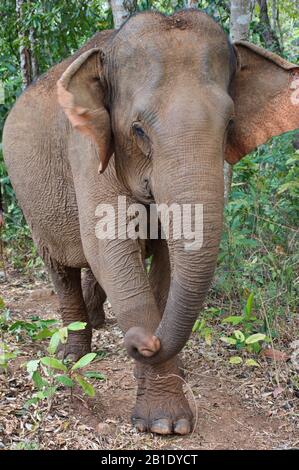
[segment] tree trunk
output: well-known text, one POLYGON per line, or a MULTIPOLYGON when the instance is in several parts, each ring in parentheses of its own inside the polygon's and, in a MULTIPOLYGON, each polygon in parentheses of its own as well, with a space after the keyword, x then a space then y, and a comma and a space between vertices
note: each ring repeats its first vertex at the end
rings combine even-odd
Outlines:
POLYGON ((36 56, 35 37, 33 28, 30 28, 29 35, 30 48, 31 54, 30 53, 31 59, 31 64, 32 80, 36 80, 38 76, 39 72, 38 68, 38 64, 36 56))
POLYGON ((277 29, 277 21, 276 23, 277 15, 277 0, 272 0, 272 27, 275 32, 277 29))
POLYGON ((271 27, 268 11, 268 6, 266 0, 257 0, 260 8, 260 13, 259 15, 260 19, 260 23, 259 27, 261 36, 264 42, 266 47, 275 52, 281 55, 281 47, 277 36, 275 32, 271 27))
POLYGON ((231 7, 230 30, 230 37, 233 42, 241 40, 247 40, 249 31, 250 11, 250 0, 231 0, 231 7))
POLYGON ((281 51, 285 50, 284 49, 284 42, 283 33, 281 27, 280 18, 279 7, 277 6, 276 22, 278 35, 279 37, 281 51))
MULTIPOLYGON (((250 0, 231 0, 231 6, 230 29, 230 35, 232 42, 243 40, 247 40, 249 32, 250 12, 250 0)), ((232 177, 233 173, 231 165, 226 162, 224 164, 224 196, 225 204, 227 204, 231 187, 232 177)))
POLYGON ((110 5, 112 10, 114 25, 116 29, 120 28, 121 26, 128 17, 137 10, 137 0, 109 0, 110 5))
POLYGON ((20 64, 22 80, 22 89, 24 90, 31 82, 31 66, 30 51, 26 44, 26 36, 22 28, 23 5, 26 3, 26 0, 16 0, 16 10, 18 21, 18 30, 19 44, 20 42, 19 48, 20 64))

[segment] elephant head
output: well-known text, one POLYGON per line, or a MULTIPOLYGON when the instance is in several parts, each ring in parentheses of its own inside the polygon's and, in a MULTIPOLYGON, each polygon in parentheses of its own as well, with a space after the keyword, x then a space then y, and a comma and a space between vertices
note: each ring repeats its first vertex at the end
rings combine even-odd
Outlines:
POLYGON ((222 227, 223 205, 223 161, 234 163, 271 137, 296 128, 299 122, 298 91, 299 69, 276 55, 246 42, 231 44, 222 29, 208 16, 196 10, 186 10, 168 17, 158 13, 143 13, 130 18, 121 29, 112 33, 102 49, 94 48, 81 54, 69 67, 58 82, 59 100, 73 126, 94 140, 98 148, 100 172, 104 171, 113 152, 118 176, 137 200, 147 203, 152 199, 158 204, 203 204, 203 242, 198 249, 186 250, 185 239, 169 239, 169 250, 172 268, 170 289, 164 313, 160 323, 152 331, 144 332, 140 329, 126 327, 126 319, 122 322, 127 333, 126 342, 129 353, 137 359, 149 363, 164 362, 179 352, 188 338, 212 279, 216 262, 222 227), (149 345, 141 349, 142 335, 149 345))

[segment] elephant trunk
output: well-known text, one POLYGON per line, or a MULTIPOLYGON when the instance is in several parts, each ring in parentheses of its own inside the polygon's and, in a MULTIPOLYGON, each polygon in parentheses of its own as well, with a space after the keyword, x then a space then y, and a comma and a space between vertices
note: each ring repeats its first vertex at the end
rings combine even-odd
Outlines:
POLYGON ((154 194, 157 203, 165 202, 168 206, 175 202, 181 209, 187 206, 194 207, 191 219, 192 227, 196 226, 195 215, 197 206, 202 208, 201 231, 201 241, 197 234, 197 241, 191 242, 184 237, 180 239, 170 238, 168 243, 171 265, 171 281, 169 293, 163 316, 158 326, 154 325, 152 331, 144 330, 140 328, 132 328, 127 331, 125 342, 129 354, 135 359, 148 364, 156 364, 166 361, 177 354, 182 349, 189 337, 196 319, 199 313, 213 277, 216 263, 222 228, 223 212, 223 161, 218 146, 218 152, 203 152, 195 148, 192 153, 183 159, 183 165, 179 165, 175 168, 181 168, 181 172, 174 175, 173 158, 167 170, 168 181, 160 182, 157 176, 154 194))

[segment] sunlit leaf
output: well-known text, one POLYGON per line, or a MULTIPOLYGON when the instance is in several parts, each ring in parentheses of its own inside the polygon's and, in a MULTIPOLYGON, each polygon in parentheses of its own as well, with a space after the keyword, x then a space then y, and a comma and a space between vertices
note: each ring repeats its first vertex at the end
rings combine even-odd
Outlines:
POLYGON ((260 341, 263 341, 266 337, 266 335, 265 334, 257 333, 258 334, 254 334, 246 338, 245 342, 247 343, 245 344, 251 344, 256 343, 260 341))
POLYGON ((67 342, 68 336, 68 329, 67 327, 63 327, 58 330, 60 340, 62 344, 65 344, 67 342))
POLYGON ((247 300, 245 307, 245 316, 246 320, 249 320, 251 315, 253 302, 254 296, 254 294, 255 293, 251 292, 247 300))
POLYGON ((41 360, 31 360, 26 363, 27 372, 30 374, 32 374, 38 369, 40 361, 41 360))
POLYGON ((75 331, 84 330, 87 324, 88 323, 81 322, 77 321, 79 322, 74 322, 68 325, 67 328, 70 331, 75 331))
POLYGON ((60 342, 60 335, 58 330, 57 332, 55 332, 51 338, 48 348, 48 352, 51 354, 53 354, 55 353, 60 342))
POLYGON ((245 365, 252 367, 260 367, 260 365, 253 359, 248 359, 245 361, 245 365))
POLYGON ((42 357, 40 360, 42 364, 46 366, 54 369, 61 370, 65 372, 67 371, 67 367, 59 360, 55 358, 49 357, 42 357))
POLYGON ((237 342, 237 340, 233 338, 229 337, 227 337, 223 336, 225 337, 220 337, 220 340, 227 344, 231 345, 235 345, 237 342))
POLYGON ((239 330, 235 330, 234 333, 235 338, 239 341, 242 342, 246 341, 245 340, 245 337, 243 333, 241 333, 243 332, 239 330))
POLYGON ((243 316, 228 316, 222 320, 222 323, 228 323, 233 325, 234 326, 239 324, 243 322, 244 320, 243 316))
POLYGON ((87 365, 92 362, 97 355, 96 353, 88 353, 82 357, 72 366, 72 370, 74 370, 85 367, 87 365))
POLYGON ((232 356, 231 358, 230 356, 229 363, 235 365, 240 364, 244 361, 243 360, 240 356, 232 356))

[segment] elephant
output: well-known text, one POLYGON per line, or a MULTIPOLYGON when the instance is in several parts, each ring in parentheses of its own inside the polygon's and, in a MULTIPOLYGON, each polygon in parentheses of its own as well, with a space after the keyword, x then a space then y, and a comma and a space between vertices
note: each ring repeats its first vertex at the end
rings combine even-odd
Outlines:
MULTIPOLYGON (((134 360, 137 385, 136 404, 132 413, 132 422, 139 432, 185 435, 192 431, 193 415, 183 391, 182 368, 178 356, 188 339, 213 278, 222 229, 224 199, 223 166, 225 161, 234 164, 271 137, 297 128, 299 120, 298 92, 299 68, 273 53, 245 41, 231 43, 223 29, 210 17, 201 11, 189 9, 168 16, 158 12, 142 12, 132 16, 117 30, 99 31, 75 54, 53 67, 22 93, 7 118, 3 136, 4 157, 13 186, 37 247, 49 271, 58 296, 63 325, 79 320, 87 323, 85 330, 70 332, 67 344, 60 347, 59 356, 75 360, 91 350, 92 326, 99 326, 104 322, 103 303, 108 297, 124 335, 124 343, 128 353, 134 360), (132 237, 96 237, 97 207, 107 204, 116 209, 120 196, 133 205, 137 203, 146 208, 153 204, 202 205, 202 243, 195 249, 187 250, 184 238, 147 237, 145 241, 132 237), (151 266, 148 273, 144 266, 144 257, 151 254, 151 266), (83 283, 80 272, 84 267, 87 271, 83 283)), ((129 218, 118 222, 120 230, 127 227, 129 218)))

